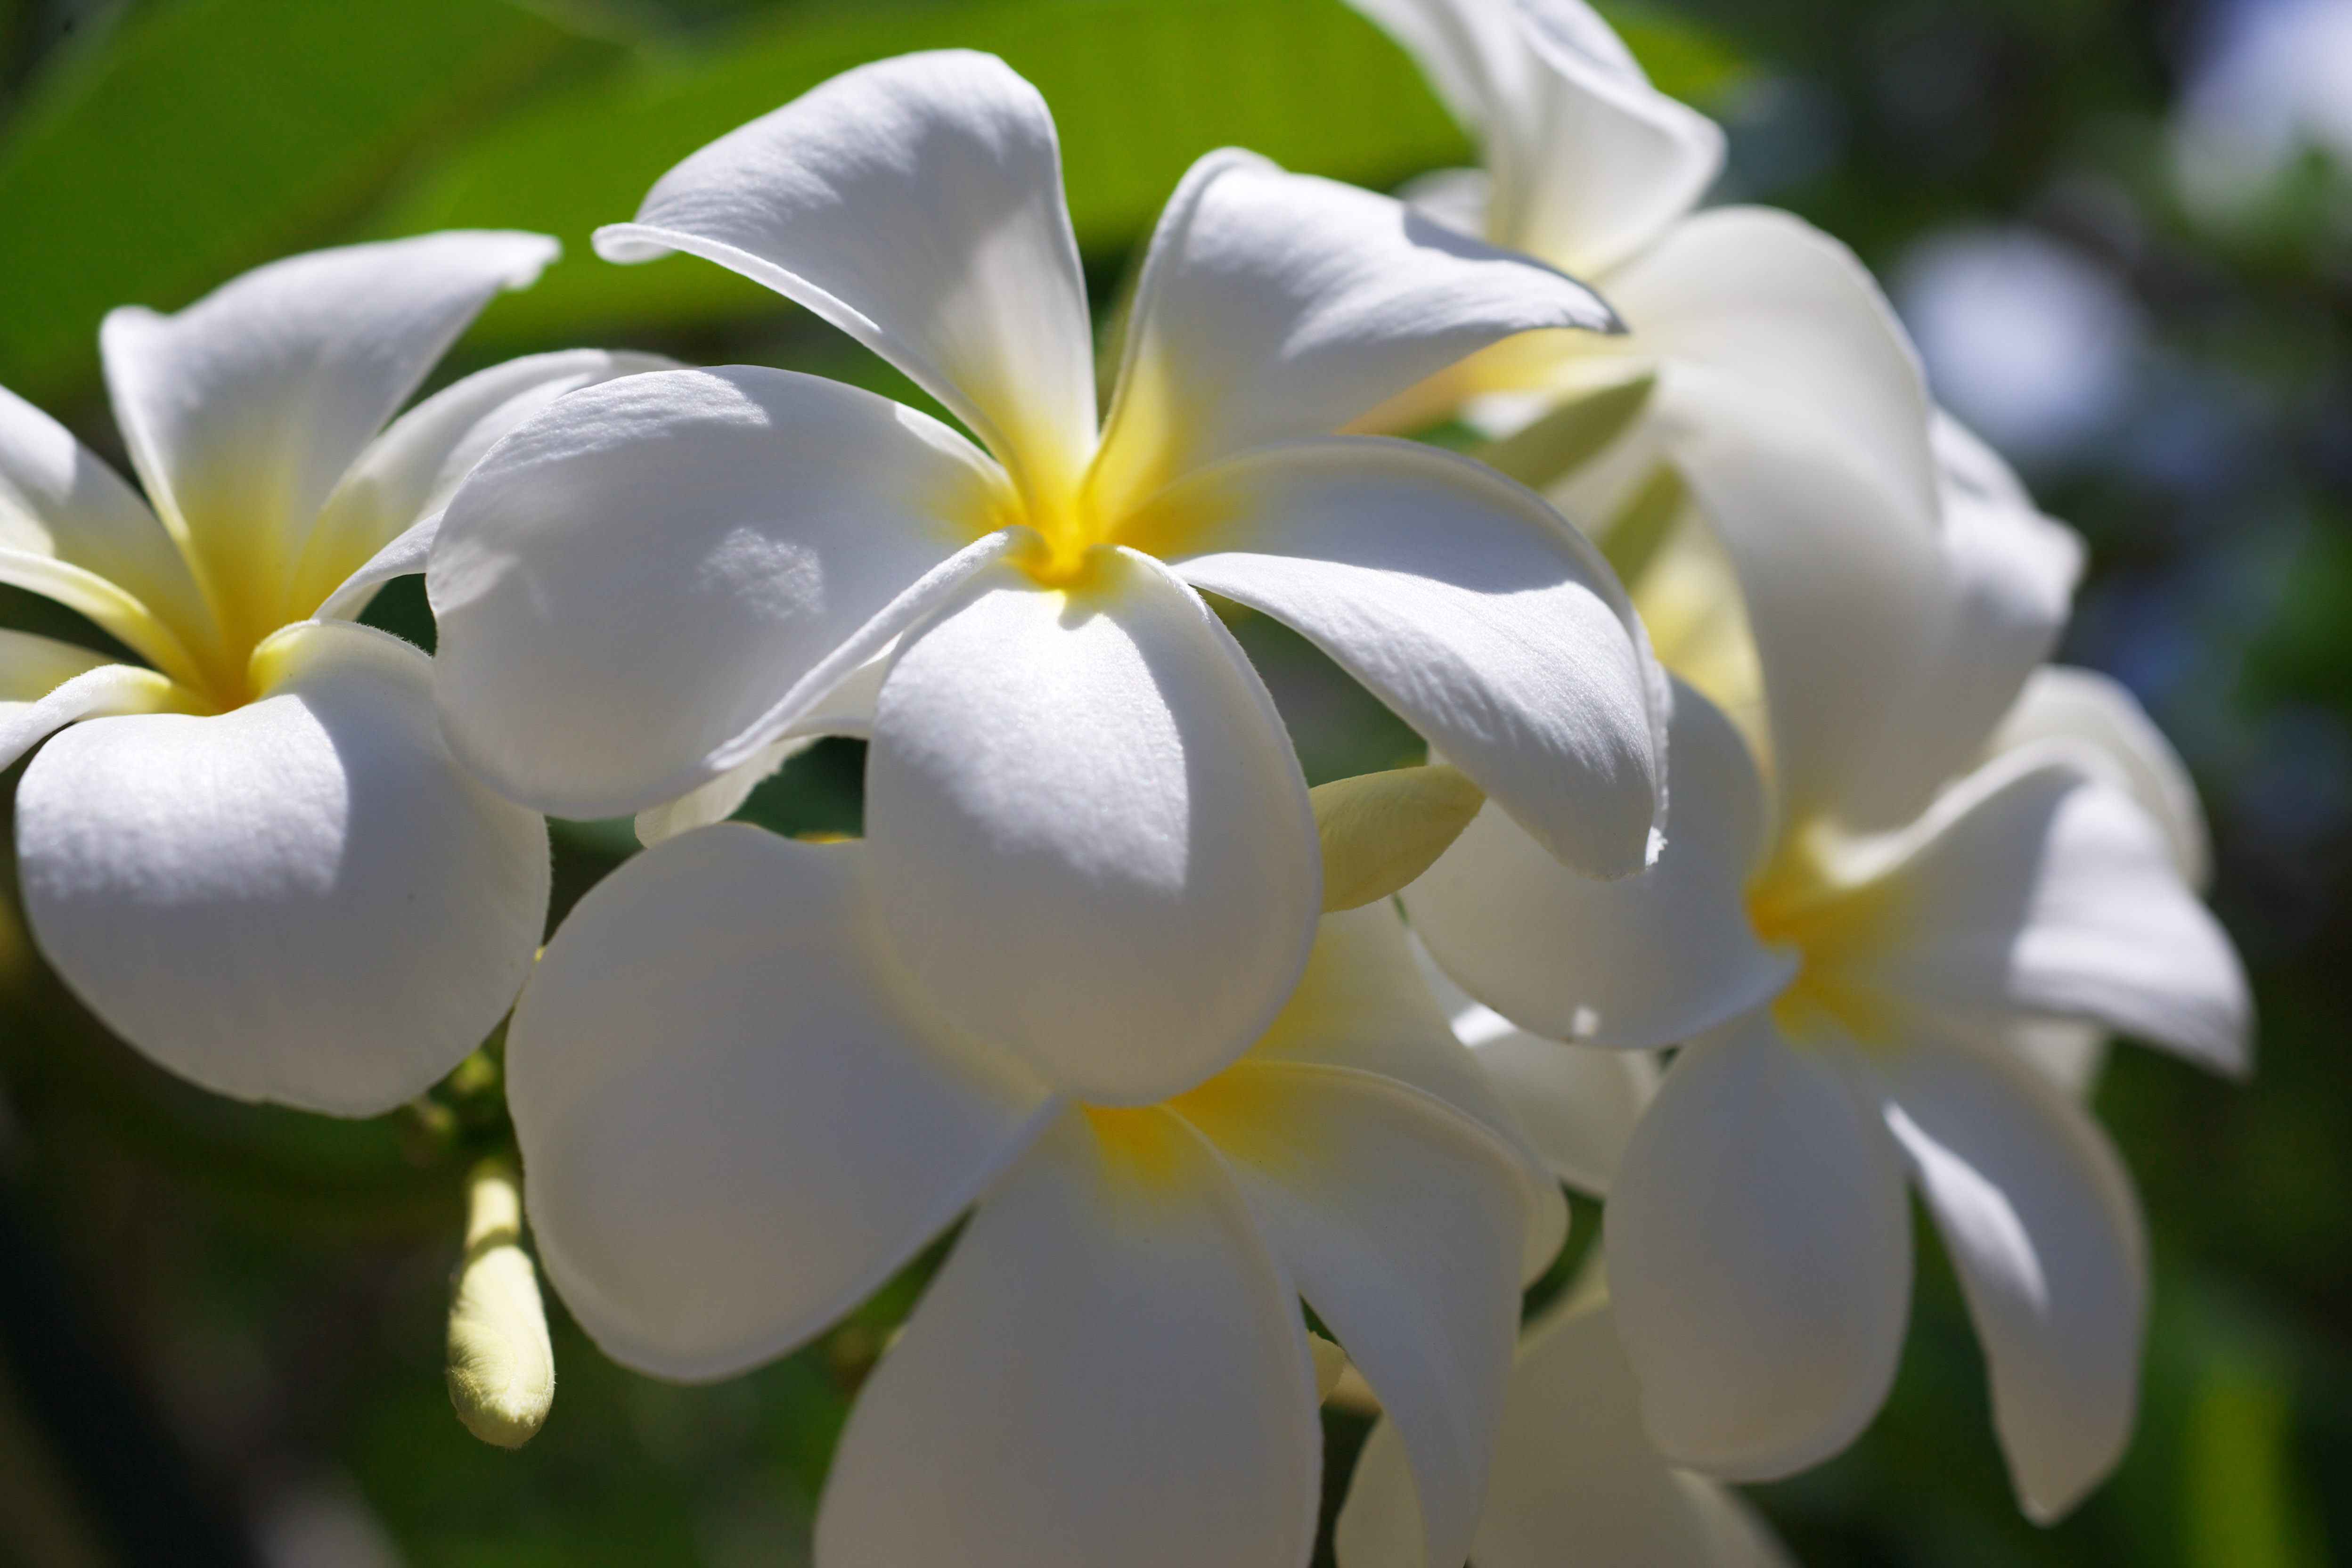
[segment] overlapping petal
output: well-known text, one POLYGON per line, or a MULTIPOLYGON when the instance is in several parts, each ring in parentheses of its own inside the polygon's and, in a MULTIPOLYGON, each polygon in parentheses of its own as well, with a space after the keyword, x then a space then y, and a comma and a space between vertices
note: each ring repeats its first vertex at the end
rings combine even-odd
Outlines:
POLYGON ((600 228, 594 243, 606 259, 635 262, 678 249, 718 263, 791 297, 892 361, 977 432, 1005 464, 1048 492, 1074 481, 1095 436, 1093 353, 1084 281, 1063 195, 1058 148, 1050 114, 1036 90, 992 56, 943 50, 884 60, 848 71, 693 153, 653 186, 634 222, 600 228))
POLYGON ((514 232, 454 231, 299 255, 247 272, 174 316, 128 307, 110 313, 101 331, 101 352, 117 418, 151 500, 187 551, 233 647, 244 648, 310 607, 289 611, 286 596, 308 531, 345 472, 472 318, 499 289, 528 285, 561 248, 547 237, 514 232))
POLYGON ((1987 745, 1988 753, 1998 754, 2045 741, 2064 740, 2086 745, 2115 770, 2114 779, 2165 833, 2180 876, 2193 889, 2202 890, 2210 876, 2210 845, 2202 810, 2184 763, 2126 686, 2097 671, 2050 664, 2035 669, 1987 745))
POLYGON ((2134 1419, 2147 1292, 2145 1242, 2130 1180, 2103 1132, 2062 1090, 2001 1054, 1940 1043, 1921 1043, 1880 1065, 1889 1092, 1886 1118, 1959 1275, 1990 1366, 1995 1422, 2022 1506, 2040 1523, 2060 1518, 2112 1469, 2126 1447, 2134 1419))
MULTIPOLYGON (((1470 1557, 1480 1568, 1785 1568, 1788 1560, 1768 1531, 1727 1489, 1665 1465, 1653 1451, 1642 1428, 1637 1391, 1622 1362, 1605 1295, 1595 1292, 1567 1302, 1529 1331, 1519 1348, 1502 1410, 1491 1480, 1470 1557)), ((1333 1536, 1340 1568, 1412 1568, 1422 1562, 1411 1479, 1396 1425, 1383 1420, 1362 1449, 1333 1536)))
POLYGON ((864 738, 869 734, 880 686, 890 663, 887 651, 853 671, 834 690, 816 702, 778 739, 688 795, 637 814, 634 826, 641 843, 650 846, 691 829, 726 819, 746 802, 755 788, 793 757, 824 737, 839 735, 864 738))
POLYGON ((1641 251, 1696 205, 1723 165, 1725 137, 1711 121, 1653 89, 1622 42, 1582 0, 1521 0, 1515 21, 1524 47, 1533 56, 1529 100, 1521 111, 1524 141, 1508 149, 1489 142, 1497 186, 1487 231, 1496 240, 1596 277, 1641 251))
POLYGON ((2070 529, 2042 515, 2002 461, 1956 421, 1939 413, 1933 427, 1941 493, 1937 591, 1910 632, 1917 677, 1913 688, 1888 703, 1880 723, 1840 769, 1837 810, 1844 824, 1862 828, 1898 827, 1916 819, 1943 785, 1967 769, 2063 631, 2083 559, 2083 544, 2070 529))
POLYGON ((1569 871, 1491 805, 1402 898, 1417 930, 1436 962, 1469 992, 1528 1031, 1552 1038, 1624 1047, 1656 1047, 1679 1043, 1769 1001, 1794 973, 1795 955, 1769 949, 1759 940, 1747 910, 1744 885, 1762 846, 1764 801, 1746 745, 1715 707, 1686 686, 1676 686, 1669 744, 1675 778, 1671 836, 1656 864, 1636 876, 1603 884, 1569 871))
POLYGON ((1532 1214, 1517 1156, 1508 1144, 1426 1095, 1372 1074, 1327 1067, 1249 1060, 1173 1105, 1207 1137, 1235 1174, 1271 1244, 1305 1297, 1378 1394, 1411 1455, 1426 1534, 1428 1568, 1458 1564, 1470 1546, 1517 1328, 1521 1246, 1532 1214))
POLYGON ((1016 1061, 960 1031, 905 984, 872 919, 862 845, 802 845, 744 825, 721 825, 678 837, 631 861, 583 899, 549 947, 509 1028, 509 1100, 530 1178, 529 1200, 541 1258, 574 1314, 609 1353, 635 1367, 675 1377, 718 1377, 767 1359, 828 1326, 950 1224, 1024 1148, 1052 1107, 1045 1088, 1016 1061))
MULTIPOLYGON (((1916 528, 1933 521, 1937 504, 1937 467, 1929 438, 1931 406, 1916 353, 1874 280, 1843 245, 1802 221, 1772 209, 1725 206, 1689 217, 1609 276, 1610 298, 1633 331, 1627 351, 1717 371, 1738 386, 1743 402, 1801 420, 1839 449, 1916 528)), ((1710 416, 1737 416, 1729 408, 1710 416)))
POLYGON ((281 632, 256 656, 257 700, 215 718, 152 713, 78 725, 55 737, 26 770, 17 792, 17 826, 23 891, 35 938, 66 981, 120 1035, 181 1076, 225 1094, 345 1114, 374 1114, 419 1093, 469 1052, 509 1007, 541 935, 550 884, 545 829, 537 816, 499 799, 456 765, 434 724, 429 660, 399 640, 353 625, 305 623, 281 632))
POLYGON ((1881 874, 1897 922, 1849 964, 1853 974, 1885 993, 1978 1029, 1997 1029, 2017 1015, 2052 1015, 2101 1023, 2227 1073, 2243 1073, 2251 1064, 2251 1001, 2243 971, 2226 934, 2179 877, 2169 845, 2155 823, 2120 790, 2097 780, 2067 755, 2042 746, 2010 753, 1954 788, 1912 834, 1906 856, 1881 874))
POLYGON ((975 1030, 1021 1053, 1059 1089, 1098 1104, 1145 1104, 1193 1086, 1247 1050, 1287 996, 1304 964, 1321 902, 1312 810, 1286 735, 1255 672, 1206 605, 1152 560, 1129 551, 1097 551, 1088 577, 1065 590, 1043 588, 1009 565, 975 577, 937 616, 908 637, 882 688, 868 755, 865 814, 884 924, 924 988, 975 1030))
POLYGON ((1005 542, 984 534, 1008 494, 996 467, 945 426, 881 398, 815 378, 751 367, 629 375, 565 395, 500 444, 450 500, 436 546, 427 585, 439 626, 438 679, 445 722, 458 755, 504 793, 561 816, 600 816, 643 809, 685 794, 759 752, 1005 542))
POLYGON ((1393 199, 1322 179, 1286 173, 1253 154, 1227 149, 1199 161, 1167 205, 1151 242, 1128 325, 1120 378, 1091 487, 1098 505, 1120 512, 1171 481, 1251 446, 1333 431, 1376 404, 1474 351, 1521 331, 1548 328, 1614 329, 1609 307, 1582 284, 1538 263, 1444 227, 1393 199))
POLYGON ((835 1454, 818 1516, 816 1553, 831 1568, 1037 1568, 1041 1564, 1118 1563, 1122 1568, 1297 1568, 1309 1557, 1316 1528, 1319 1442, 1313 1371, 1293 1284, 1262 1238, 1248 1205, 1204 1140, 1166 1110, 1066 1114, 988 1194, 898 1342, 866 1384, 835 1454))
POLYGON ((202 659, 218 658, 218 631, 209 605, 170 533, 132 489, 48 415, 0 387, 0 581, 42 594, 79 611, 178 679, 201 683, 202 659), (197 640, 187 647, 174 626, 197 640))
POLYGON ((1782 833, 1840 811, 1848 771, 1870 752, 1882 727, 1927 681, 1929 655, 1917 632, 1945 614, 1950 587, 1935 528, 1903 512, 1800 412, 1760 403, 1719 379, 1691 375, 1662 380, 1661 395, 1687 432, 1675 455, 1738 577, 1762 678, 1770 736, 1769 784, 1782 833))
POLYGON ((194 694, 155 671, 111 662, 106 655, 28 634, 0 629, 0 769, 11 765, 34 745, 58 729, 79 720, 100 716, 198 710, 200 704, 194 694))
POLYGON ((1529 491, 1465 459, 1400 443, 1328 437, 1270 447, 1221 464, 1162 496, 1142 521, 1181 541, 1171 560, 1187 581, 1265 612, 1304 634, 1409 722, 1564 863, 1587 876, 1619 877, 1642 868, 1664 808, 1664 693, 1622 590, 1591 547, 1529 491))
POLYGON ((1860 1066, 1841 1046, 1793 1048, 1758 1014, 1683 1048, 1625 1152, 1605 1215, 1611 1282, 1620 1335, 1640 1387, 1646 1430, 1665 1459, 1731 1479, 1769 1479, 1801 1469, 1844 1447, 1877 1410, 1892 1381, 1907 1310, 1911 1240, 1902 1171, 1860 1066))
MULTIPOLYGON (((361 454, 327 501, 303 546, 289 602, 305 609, 322 608, 331 595, 351 593, 350 578, 410 527, 441 510, 458 484, 496 442, 565 393, 622 375, 678 367, 662 355, 576 349, 514 359, 467 376, 404 414, 361 454)), ((354 618, 364 606, 364 598, 346 602, 334 613, 354 618)), ((419 557, 406 570, 423 570, 419 557)))

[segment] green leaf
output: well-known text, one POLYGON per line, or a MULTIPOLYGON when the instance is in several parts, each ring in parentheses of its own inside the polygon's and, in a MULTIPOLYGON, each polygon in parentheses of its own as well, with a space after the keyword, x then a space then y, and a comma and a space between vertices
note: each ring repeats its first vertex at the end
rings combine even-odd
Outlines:
POLYGON ((1247 145, 1292 168, 1384 188, 1429 167, 1463 162, 1469 150, 1401 50, 1337 0, 1049 0, 808 13, 737 34, 711 57, 646 65, 530 108, 423 171, 371 226, 386 236, 467 226, 514 226, 558 235, 568 252, 534 289, 499 300, 479 331, 502 347, 576 340, 635 327, 691 324, 780 306, 772 294, 704 261, 675 258, 643 268, 616 268, 595 259, 587 240, 597 225, 628 219, 656 178, 698 147, 857 63, 914 50, 955 46, 996 52, 1042 90, 1058 120, 1073 216, 1081 246, 1094 258, 1112 257, 1141 237, 1191 160, 1220 145, 1247 145))
POLYGON ((105 311, 124 302, 174 309, 227 276, 284 253, 329 241, 373 205, 401 163, 429 142, 457 136, 488 112, 567 69, 606 68, 620 52, 503 0, 186 0, 138 13, 98 50, 41 81, 0 144, 0 278, 7 279, 8 309, 0 314, 0 381, 26 397, 55 404, 86 390, 97 374, 95 331, 105 311))

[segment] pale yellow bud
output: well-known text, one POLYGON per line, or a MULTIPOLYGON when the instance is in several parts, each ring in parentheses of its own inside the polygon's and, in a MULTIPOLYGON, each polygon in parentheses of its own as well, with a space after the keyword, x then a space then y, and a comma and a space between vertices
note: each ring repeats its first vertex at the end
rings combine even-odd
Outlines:
POLYGON ((1355 909, 1394 894, 1426 870, 1475 817, 1485 799, 1482 792, 1454 767, 1442 763, 1344 778, 1318 786, 1309 793, 1322 848, 1326 912, 1355 909))
POLYGON ((1334 1342, 1310 1331, 1307 1336, 1308 1346, 1315 1371, 1318 1401, 1328 1400, 1349 1365, 1346 1352, 1334 1342))
POLYGON ((505 1161, 481 1162, 470 1178, 465 1254, 455 1280, 447 1339, 447 1385, 459 1419, 476 1436, 497 1447, 518 1448, 539 1431, 551 1405, 554 1384, 552 1350, 533 1265, 521 1245, 522 1212, 517 1175, 505 1161))

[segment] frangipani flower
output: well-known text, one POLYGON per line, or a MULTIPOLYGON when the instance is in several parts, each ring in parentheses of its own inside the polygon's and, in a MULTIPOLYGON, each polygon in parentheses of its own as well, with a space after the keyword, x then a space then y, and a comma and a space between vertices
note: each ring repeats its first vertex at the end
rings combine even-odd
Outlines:
POLYGON ((815 1526, 823 1568, 1018 1568, 1092 1563, 1139 1568, 1302 1568, 1313 1550, 1318 1495, 1318 1380, 1297 1301, 1305 1298, 1381 1397, 1402 1434, 1427 1531, 1412 1560, 1452 1568, 1467 1550, 1517 1323, 1519 1287, 1557 1250, 1566 1220, 1558 1193, 1415 977, 1391 900, 1324 917, 1301 983, 1249 1055, 1156 1105, 1103 1105, 1054 1087, 1019 1057, 980 1038, 905 972, 876 910, 877 858, 863 841, 812 846, 726 822, 661 842, 593 889, 553 939, 514 1013, 507 1061, 532 1227, 546 1271, 582 1324, 618 1361, 670 1378, 719 1378, 781 1353, 824 1330, 970 1210, 949 1259, 860 1395, 835 1458, 815 1526))
POLYGON ((2061 1515, 2115 1463, 2132 1425, 2147 1273, 2137 1210, 2121 1162, 2072 1095, 2021 1054, 2020 1034, 2053 1021, 2116 1029, 2232 1073, 2247 1066, 2248 998, 2234 952, 2182 878, 2179 838, 2137 803, 2111 752, 2061 736, 2021 742, 1948 784, 1982 752, 2062 620, 2072 564, 2043 521, 1982 489, 1950 491, 1940 584, 1897 625, 1871 596, 1870 559, 1810 557, 1796 526, 1786 554, 1743 557, 1740 583, 1769 729, 1765 778, 1725 716, 1687 686, 1675 693, 1675 837, 1651 873, 1609 888, 1567 879, 1501 817, 1485 813, 1404 898, 1429 950, 1472 994, 1536 1034, 1622 1047, 1685 1043, 1625 1150, 1607 1208, 1611 1280, 1650 1433, 1668 1459, 1737 1479, 1788 1474, 1848 1442, 1884 1400, 1903 1332, 1910 1274, 1906 1174, 1934 1215, 1960 1275, 1990 1365, 1996 1425, 2025 1510, 2038 1520, 2061 1515))
POLYGON ((1580 283, 1422 221, 1395 202, 1223 152, 1196 163, 1169 205, 1142 269, 1108 416, 1098 432, 1087 313, 1050 117, 1034 89, 990 57, 941 52, 861 67, 701 150, 658 182, 635 221, 599 231, 604 255, 630 261, 680 249, 720 262, 803 303, 890 360, 949 407, 981 444, 911 410, 827 381, 745 366, 633 379, 565 400, 499 447, 452 501, 432 568, 445 729, 461 758, 512 798, 570 816, 644 810, 772 763, 852 672, 891 649, 871 714, 866 805, 874 905, 901 961, 965 1026, 1015 1051, 1057 1087, 1101 1103, 1151 1104, 1234 1059, 1263 1029, 1299 973, 1318 909, 1316 847, 1298 765, 1262 685, 1195 587, 1265 610, 1312 637, 1580 872, 1619 876, 1644 863, 1663 783, 1641 634, 1603 563, 1533 495, 1465 460, 1401 443, 1324 437, 1384 395, 1486 343, 1531 327, 1608 327, 1608 311, 1580 283))
MULTIPOLYGON (((1660 1460, 1643 1428, 1637 1391, 1623 1361, 1606 1290, 1592 1263, 1586 1277, 1522 1335, 1505 1398, 1490 1480, 1469 1559, 1478 1568, 1789 1568, 1790 1560, 1753 1510, 1728 1487, 1660 1460)), ((1382 1419, 1364 1444, 1334 1531, 1339 1568, 1412 1568, 1421 1562, 1417 1503, 1395 1425, 1382 1419)))
MULTIPOLYGON (((1879 510, 1917 525, 1933 521, 1937 498, 1926 393, 1908 342, 1876 287, 1843 245, 1786 214, 1749 206, 1693 211, 1723 163, 1724 136, 1708 120, 1653 89, 1625 46, 1581 0, 1349 0, 1405 46, 1483 151, 1487 167, 1426 177, 1407 195, 1438 219, 1592 279, 1630 328, 1606 340, 1542 332, 1508 341, 1447 368, 1365 417, 1360 428, 1411 431, 1451 416, 1511 439, 1493 458, 1540 488, 1569 480, 1555 495, 1572 517, 1609 521, 1654 497, 1658 464, 1688 428, 1746 437, 1843 468, 1879 510)), ((1745 490, 1730 485, 1705 497, 1710 513, 1746 505, 1745 490)))
POLYGON ((404 642, 346 621, 388 577, 422 569, 422 528, 467 466, 505 430, 565 390, 658 362, 585 352, 517 361, 464 380, 382 428, 467 323, 499 289, 530 283, 557 248, 539 235, 456 232, 295 257, 247 273, 173 317, 129 308, 108 316, 100 342, 115 414, 153 510, 48 416, 0 390, 0 577, 86 615, 143 664, 21 632, 0 632, 0 765, 58 731, 23 773, 16 809, 21 884, 34 937, 65 980, 115 1032, 173 1071, 226 1094, 354 1115, 377 1112, 422 1091, 470 1050, 508 1008, 539 941, 549 891, 544 826, 463 773, 438 738, 429 659, 404 642))

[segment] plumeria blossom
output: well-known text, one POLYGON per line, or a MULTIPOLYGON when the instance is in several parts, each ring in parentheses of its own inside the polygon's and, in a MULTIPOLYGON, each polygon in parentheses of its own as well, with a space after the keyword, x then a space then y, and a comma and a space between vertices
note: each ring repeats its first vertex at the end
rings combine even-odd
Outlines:
POLYGON ((1095 1103, 1152 1104, 1239 1057, 1289 994, 1315 931, 1318 858, 1303 780, 1268 695, 1197 589, 1267 612, 1316 641, 1580 872, 1620 876, 1643 865, 1664 801, 1656 685, 1631 612, 1601 560, 1534 495, 1465 460, 1408 445, 1323 434, 1463 354, 1522 330, 1612 325, 1582 284, 1424 221, 1396 202, 1224 151, 1195 164, 1161 217, 1141 271, 1107 415, 1098 425, 1090 329, 1051 119, 1035 91, 993 58, 950 51, 852 70, 688 157, 597 245, 618 261, 684 251, 719 262, 798 300, 897 364, 979 439, 872 395, 802 375, 743 366, 628 379, 568 397, 504 443, 452 500, 428 580, 439 626, 443 724, 459 757, 510 797, 566 816, 638 811, 653 835, 709 817, 812 727, 866 732, 871 898, 899 959, 961 1023, 1095 1103), (838 698, 845 679, 878 676, 869 710, 838 698))
POLYGON ((1731 550, 1764 712, 1763 770, 1727 716, 1688 685, 1675 693, 1675 837, 1650 874, 1609 887, 1563 878, 1505 818, 1484 813, 1404 899, 1431 952, 1471 994, 1536 1035, 1624 1047, 1685 1043, 1625 1149, 1607 1211, 1612 1290, 1651 1436, 1672 1461, 1738 1479, 1785 1475, 1848 1442, 1884 1400, 1903 1332, 1910 1275, 1906 1178, 1926 1203, 1958 1268, 1990 1363, 1996 1425, 2024 1509, 2038 1520, 2061 1515, 2115 1463, 2132 1422, 2147 1277, 2139 1215, 2120 1160, 2067 1089, 2032 1063, 2028 1037, 2046 1026, 2114 1029, 2234 1074, 2248 1066, 2249 1003, 2235 953, 2185 880, 2178 789, 2111 696, 2069 705, 2044 677, 2019 698, 2063 621, 2074 556, 1989 454, 1947 425, 1941 570, 1919 576, 1903 534, 1877 554, 1808 551, 1819 513, 1784 518, 1783 548, 1731 550))
POLYGON ((351 621, 382 581, 422 567, 431 519, 466 468, 504 431, 566 390, 660 362, 591 352, 515 361, 461 381, 384 427, 449 344, 498 290, 529 284, 557 251, 553 240, 523 233, 456 232, 299 256, 246 273, 174 316, 123 308, 107 317, 100 342, 114 414, 147 496, 145 500, 39 410, 0 390, 0 579, 77 610, 129 651, 131 659, 22 632, 0 632, 0 764, 48 738, 18 784, 16 826, 23 895, 33 934, 63 979, 121 1037, 172 1070, 221 1093, 343 1113, 375 1113, 423 1090, 474 1047, 511 1003, 541 933, 549 889, 545 830, 538 817, 499 798, 457 767, 436 731, 430 661, 414 647, 351 621))
POLYGON ((548 1276, 592 1337, 625 1364, 676 1379, 719 1378, 785 1352, 825 1329, 969 1212, 944 1266, 858 1397, 829 1473, 815 1527, 824 1568, 1031 1568, 1039 1563, 1300 1568, 1312 1553, 1319 1493, 1317 1371, 1298 1303, 1305 1299, 1380 1395, 1401 1436, 1424 1532, 1410 1561, 1454 1568, 1468 1551, 1517 1325, 1519 1288, 1559 1247, 1566 1220, 1559 1193, 1414 973, 1392 900, 1323 917, 1303 978, 1250 1052, 1154 1104, 1104 1104, 978 1035, 906 971, 879 914, 879 858, 866 841, 814 845, 726 822, 665 839, 593 889, 553 939, 513 1015, 506 1061, 532 1227, 548 1276))
MULTIPOLYGON (((1412 430, 1452 416, 1510 441, 1496 458, 1539 487, 1570 480, 1558 498, 1574 517, 1607 520, 1642 501, 1680 429, 1696 425, 1721 439, 1733 433, 1839 467, 1896 517, 1931 520, 1937 495, 1925 394, 1909 344, 1875 285, 1842 244, 1784 213, 1746 206, 1693 210, 1722 166, 1725 139, 1712 121, 1653 89, 1622 40, 1580 0, 1350 0, 1413 54, 1449 108, 1483 147, 1486 168, 1429 176, 1406 194, 1433 217, 1584 276, 1605 293, 1631 330, 1602 341, 1546 331, 1507 341, 1444 370, 1365 416, 1360 428, 1412 430)), ((1709 498, 1710 509, 1740 507, 1745 493, 1735 486, 1709 498)))
MULTIPOLYGON (((1590 1263, 1584 1279, 1526 1329, 1503 1403, 1493 1469, 1469 1560, 1479 1568, 1786 1568, 1790 1561, 1754 1510, 1729 1487, 1660 1460, 1643 1428, 1637 1392, 1619 1346, 1607 1290, 1590 1263)), ((1333 1536, 1339 1568, 1412 1568, 1421 1562, 1418 1507, 1398 1428, 1385 1419, 1373 1428, 1360 1456, 1333 1536)))

